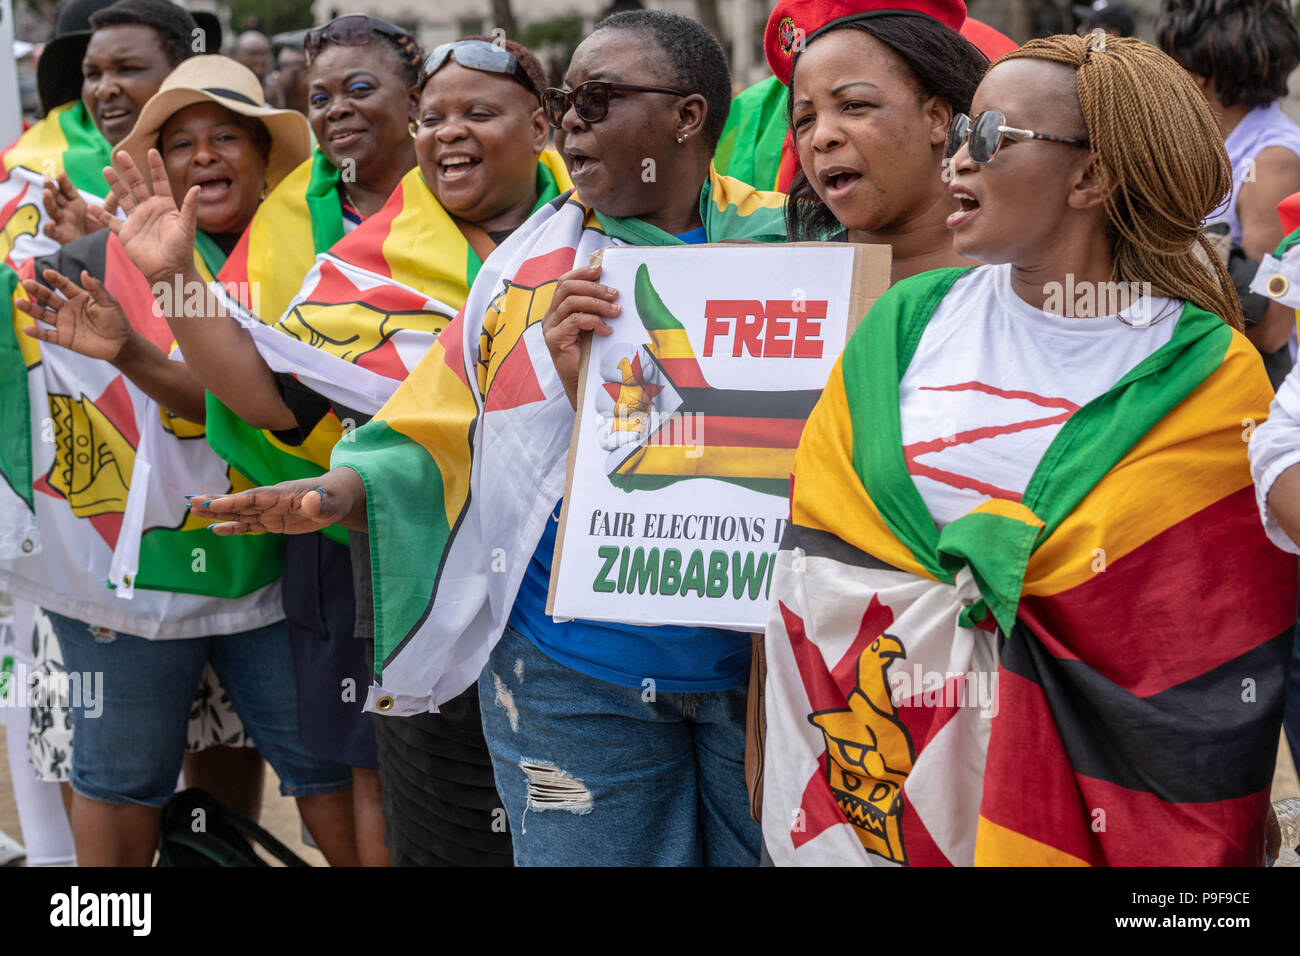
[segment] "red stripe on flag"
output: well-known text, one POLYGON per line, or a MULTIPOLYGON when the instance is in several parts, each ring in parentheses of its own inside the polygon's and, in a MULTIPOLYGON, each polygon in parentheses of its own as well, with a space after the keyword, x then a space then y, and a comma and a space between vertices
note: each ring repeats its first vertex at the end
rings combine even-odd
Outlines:
POLYGON ((139 434, 135 420, 134 406, 123 377, 119 374, 105 389, 101 395, 93 400, 94 404, 125 437, 133 449, 139 448, 139 434))
POLYGON ((391 269, 383 253, 383 247, 395 220, 404 207, 405 199, 404 194, 406 186, 403 182, 393 192, 380 210, 365 220, 364 229, 354 230, 337 243, 331 251, 349 263, 391 279, 391 269))
MULTIPOLYGON (((116 235, 110 233, 106 239, 105 256, 104 283, 106 290, 118 300, 133 327, 164 353, 170 352, 174 337, 158 305, 149 282, 127 255, 116 235)), ((182 303, 173 303, 173 310, 183 312, 184 283, 176 279, 170 293, 174 297, 179 293, 182 297, 182 303)), ((68 277, 80 284, 79 277, 68 277)))
POLYGON ((302 309, 315 305, 328 306, 356 303, 378 312, 414 312, 423 311, 427 298, 404 287, 385 284, 380 284, 363 290, 354 283, 333 263, 327 260, 320 262, 318 271, 319 278, 300 305, 302 309))
POLYGON ((1263 863, 1264 825, 1269 802, 1269 789, 1239 798, 1207 803, 1166 803, 1154 794, 1130 790, 1096 778, 1076 776, 1077 784, 1087 807, 1105 812, 1096 818, 1100 830, 1097 834, 1105 864, 1116 866, 1255 866, 1263 863))
POLYGON ((464 312, 462 308, 444 331, 435 340, 434 347, 441 346, 443 353, 443 361, 467 389, 471 387, 465 370, 463 341, 464 323, 464 312))
POLYGON ((247 299, 249 277, 248 272, 248 261, 251 230, 245 230, 219 272, 217 279, 231 290, 232 298, 240 292, 246 293, 238 299, 243 308, 251 308, 251 303, 247 299))
POLYGON ((992 822, 1096 865, 1103 862, 1096 836, 1091 829, 1093 817, 1076 784, 1074 772, 1041 686, 1001 667, 998 679, 998 714, 994 717, 987 758, 981 814, 992 822))
POLYGON ((1051 596, 1024 596, 1019 615, 1053 657, 1086 660, 1087 665, 1134 695, 1145 698, 1194 678, 1270 640, 1290 626, 1296 604, 1296 559, 1268 545, 1258 514, 1253 487, 1248 485, 1179 522, 1124 556, 1113 560, 1086 582, 1051 596), (1096 641, 1096 634, 1123 635, 1140 623, 1142 640, 1096 641), (1086 646, 1074 647, 1074 640, 1089 640, 1086 646))
POLYGON ((508 281, 513 285, 535 288, 555 280, 561 275, 572 269, 577 249, 572 247, 561 247, 543 255, 526 260, 508 281))
POLYGON ((655 444, 671 446, 686 445, 703 445, 717 447, 797 448, 805 422, 800 419, 743 418, 706 415, 689 423, 680 415, 675 417, 656 435, 655 444))
POLYGON ((661 358, 657 360, 663 370, 676 386, 684 388, 706 388, 710 387, 708 383, 704 378, 695 359, 679 358, 661 358))
POLYGON ((539 384, 530 354, 522 337, 500 365, 487 394, 484 411, 489 411, 514 408, 544 400, 545 396, 539 384))
POLYGON ((410 372, 402 361, 396 346, 390 338, 377 348, 358 357, 355 364, 361 367, 398 382, 403 381, 410 372))

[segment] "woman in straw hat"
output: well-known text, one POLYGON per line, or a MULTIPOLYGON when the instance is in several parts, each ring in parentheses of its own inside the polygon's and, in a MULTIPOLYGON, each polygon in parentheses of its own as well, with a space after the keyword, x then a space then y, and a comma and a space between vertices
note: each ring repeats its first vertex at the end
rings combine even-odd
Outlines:
MULTIPOLYGON (((244 724, 281 779, 282 792, 295 796, 308 827, 331 863, 356 863, 348 767, 314 755, 300 740, 294 667, 279 593, 280 555, 272 548, 225 550, 179 505, 180 485, 216 476, 232 488, 248 485, 245 478, 214 455, 203 441, 204 391, 182 363, 167 360, 172 338, 155 309, 155 290, 125 256, 115 236, 105 229, 33 263, 14 297, 16 307, 39 322, 28 333, 43 345, 26 344, 29 397, 38 409, 48 403, 56 426, 52 451, 33 441, 34 517, 43 545, 4 567, 6 583, 48 609, 70 673, 102 675, 102 714, 86 706, 73 708, 72 821, 80 863, 148 865, 156 842, 160 808, 170 796, 180 766, 193 690, 210 660, 244 724), (134 599, 124 603, 101 585, 106 579, 134 599)), ((205 281, 217 274, 266 192, 309 155, 310 132, 300 114, 266 108, 260 85, 247 69, 224 57, 200 56, 184 61, 149 102, 124 146, 137 151, 160 147, 173 192, 194 192, 199 229, 192 243, 195 267, 205 281)), ((158 288, 160 299, 187 291, 158 288)))

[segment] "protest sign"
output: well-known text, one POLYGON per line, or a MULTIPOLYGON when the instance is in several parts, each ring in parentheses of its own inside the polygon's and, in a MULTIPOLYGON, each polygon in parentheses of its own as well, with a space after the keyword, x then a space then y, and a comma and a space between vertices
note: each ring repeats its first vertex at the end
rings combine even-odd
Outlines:
POLYGON ((889 284, 890 248, 840 242, 781 245, 713 245, 682 247, 621 247, 604 250, 601 283, 618 289, 621 310, 608 337, 594 336, 585 348, 548 607, 556 618, 763 630, 773 562, 788 515, 789 476, 799 435, 852 329, 889 284))

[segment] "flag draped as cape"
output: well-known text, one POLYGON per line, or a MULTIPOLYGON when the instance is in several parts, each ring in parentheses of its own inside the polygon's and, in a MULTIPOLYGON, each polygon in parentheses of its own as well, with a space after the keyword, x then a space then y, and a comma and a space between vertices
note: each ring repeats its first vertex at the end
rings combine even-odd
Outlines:
MULTIPOLYGON (((7 424, 0 449, 0 572, 13 592, 53 610, 144 637, 179 637, 244 630, 282 619, 277 583, 282 570, 283 542, 252 539, 234 546, 205 531, 208 524, 187 511, 183 495, 198 487, 247 488, 251 484, 206 447, 202 426, 167 414, 109 363, 30 338, 20 329, 33 321, 11 304, 26 295, 17 279, 37 277, 47 267, 77 280, 83 269, 100 278, 122 306, 133 326, 157 347, 170 352, 173 339, 149 285, 112 234, 103 231, 65 245, 57 255, 28 259, 17 272, 4 266, 0 279, 10 316, 0 335, 0 415, 7 424)), ((209 237, 199 234, 195 258, 201 274, 209 280, 224 257, 209 237)))
POLYGON ((778 556, 767 633, 765 842, 777 864, 1046 865, 1254 864, 1260 861, 1295 618, 1296 562, 1268 544, 1256 513, 1243 428, 1266 417, 1271 389, 1252 345, 1216 317, 1186 303, 1170 341, 1068 420, 1043 456, 1020 502, 992 499, 938 531, 906 469, 901 444, 898 385, 933 311, 963 270, 938 270, 899 283, 880 300, 849 343, 805 429, 794 463, 791 524, 778 556))
MULTIPOLYGON (((609 245, 672 245, 682 241, 642 221, 605 218, 568 193, 539 210, 502 245, 480 271, 464 307, 372 421, 336 446, 331 464, 351 466, 361 475, 367 490, 376 633, 375 680, 366 709, 399 715, 434 710, 472 685, 502 631, 526 567, 564 487, 565 464, 574 414, 553 366, 540 326, 560 276, 609 245)), ((701 192, 700 209, 708 240, 742 239, 783 240, 782 195, 760 192, 735 180, 713 174, 701 192)))

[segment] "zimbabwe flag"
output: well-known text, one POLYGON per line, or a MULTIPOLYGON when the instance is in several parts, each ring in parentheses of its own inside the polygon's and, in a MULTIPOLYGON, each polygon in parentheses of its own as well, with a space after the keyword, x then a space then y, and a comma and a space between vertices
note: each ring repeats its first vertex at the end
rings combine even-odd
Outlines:
MULTIPOLYGON (((27 295, 17 279, 38 277, 47 267, 78 280, 83 269, 100 279, 118 302, 136 330, 161 350, 170 351, 174 342, 148 282, 129 259, 115 236, 104 230, 64 245, 56 255, 28 259, 17 272, 0 266, 0 282, 9 317, 0 333, 0 413, 6 423, 0 456, 0 577, 14 594, 55 611, 145 637, 184 637, 249 629, 283 618, 277 587, 282 568, 283 542, 269 539, 230 545, 207 531, 208 524, 187 511, 184 495, 199 487, 245 490, 250 482, 214 454, 203 439, 203 426, 168 414, 112 365, 30 337, 21 330, 33 321, 11 304, 27 295)), ((199 233, 194 257, 202 278, 211 280, 223 257, 214 241, 199 233)))
POLYGON ((1255 507, 1242 424, 1265 419, 1272 391, 1252 345, 1218 318, 1187 303, 1169 342, 1069 418, 1041 460, 1020 502, 993 498, 938 531, 907 471, 900 435, 898 385, 930 317, 963 270, 939 270, 901 282, 883 296, 848 345, 804 431, 795 460, 790 527, 777 558, 767 632, 765 842, 777 863, 940 865, 1259 865, 1295 622, 1296 563, 1267 542, 1255 507))
MULTIPOLYGON (((375 679, 365 708, 398 716, 435 710, 474 683, 508 618, 522 577, 563 490, 574 413, 543 340, 541 323, 561 276, 596 251, 614 245, 683 245, 682 241, 645 222, 602 216, 570 192, 541 207, 483 266, 461 310, 372 420, 334 448, 332 465, 353 467, 365 482, 375 610, 375 679)), ((700 192, 700 212, 708 240, 747 239, 772 242, 783 238, 782 197, 712 173, 700 192)))
POLYGON ((29 257, 56 253, 59 245, 43 233, 49 219, 43 205, 43 182, 64 172, 86 200, 98 203, 109 191, 101 171, 109 164, 110 148, 81 102, 77 100, 57 107, 35 124, 0 154, 0 261, 8 260, 15 268, 29 257))
POLYGON ((623 490, 662 488, 691 477, 710 477, 783 498, 787 495, 793 458, 805 422, 820 396, 820 390, 719 389, 706 382, 685 328, 667 309, 653 286, 644 263, 637 270, 633 295, 637 313, 651 341, 642 350, 648 358, 632 355, 606 371, 605 394, 610 400, 605 411, 621 438, 606 460, 610 482, 623 490))

